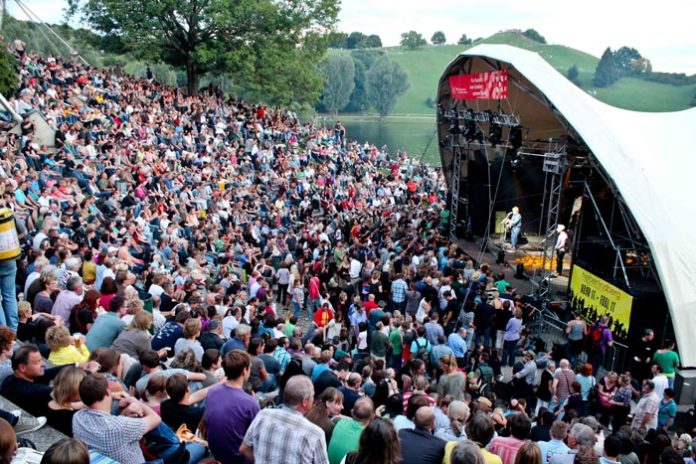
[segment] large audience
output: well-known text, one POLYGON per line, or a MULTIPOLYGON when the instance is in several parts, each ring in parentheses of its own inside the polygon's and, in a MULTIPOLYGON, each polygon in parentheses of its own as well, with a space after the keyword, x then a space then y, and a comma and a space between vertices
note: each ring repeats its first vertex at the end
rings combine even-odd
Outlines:
POLYGON ((213 83, 195 97, 157 83, 150 73, 140 80, 113 69, 91 68, 52 56, 41 57, 16 41, 7 49, 19 59, 20 89, 9 102, 23 118, 20 135, 0 133, 0 184, 3 206, 11 209, 24 250, 20 259, 0 264, 4 327, 0 327, 0 394, 22 410, 0 410, 0 463, 11 462, 24 433, 48 425, 67 436, 46 450, 41 463, 332 463, 640 464, 693 462, 691 437, 677 428, 673 384, 679 358, 669 340, 657 351, 650 329, 635 346, 630 371, 609 372, 602 363, 613 342, 608 316, 592 323, 577 315, 567 322, 567 345, 550 350, 543 338, 530 337, 525 326, 534 310, 504 277, 472 259, 448 239, 450 223, 444 179, 436 169, 377 147, 348 140, 340 122, 330 129, 300 122, 294 113, 226 97, 213 83), (44 147, 29 116, 38 112, 56 129, 55 148, 44 147), (7 274, 16 281, 16 295, 3 284, 7 274))

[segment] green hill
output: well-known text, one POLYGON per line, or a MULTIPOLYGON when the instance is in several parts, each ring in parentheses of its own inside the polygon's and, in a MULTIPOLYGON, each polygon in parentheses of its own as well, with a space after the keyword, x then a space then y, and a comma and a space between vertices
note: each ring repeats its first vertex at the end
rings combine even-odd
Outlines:
MULTIPOLYGON (((538 53, 564 76, 572 65, 577 65, 579 72, 579 79, 584 89, 601 101, 622 108, 643 111, 674 111, 688 108, 691 100, 696 92, 696 85, 677 86, 646 81, 634 78, 623 78, 609 88, 595 89, 591 84, 598 58, 584 52, 566 46, 541 44, 515 32, 502 32, 477 42, 473 46, 482 43, 512 45, 538 53)), ((429 46, 416 50, 409 50, 399 47, 385 48, 387 55, 401 64, 410 76, 411 87, 397 102, 393 115, 433 115, 433 109, 428 107, 425 102, 428 98, 435 98, 438 81, 445 67, 460 53, 471 47, 458 45, 429 46)))

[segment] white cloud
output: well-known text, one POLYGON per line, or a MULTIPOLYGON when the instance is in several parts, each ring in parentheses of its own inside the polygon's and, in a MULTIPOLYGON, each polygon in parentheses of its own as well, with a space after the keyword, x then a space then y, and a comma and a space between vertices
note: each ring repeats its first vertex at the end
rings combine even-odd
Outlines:
POLYGON ((581 2, 542 0, 436 0, 429 2, 418 0, 384 0, 378 3, 371 0, 343 0, 339 29, 347 32, 356 31, 380 35, 385 45, 397 45, 401 33, 410 30, 421 32, 428 40, 436 30, 444 30, 449 42, 455 42, 463 32, 472 38, 488 36, 500 30, 512 28, 535 28, 551 43, 567 45, 599 56, 607 46, 615 48, 625 45, 634 47, 651 60, 655 70, 695 74, 696 36, 693 32, 693 18, 696 14, 696 3, 685 0, 668 0, 658 3, 645 4, 627 0, 586 0, 581 2))

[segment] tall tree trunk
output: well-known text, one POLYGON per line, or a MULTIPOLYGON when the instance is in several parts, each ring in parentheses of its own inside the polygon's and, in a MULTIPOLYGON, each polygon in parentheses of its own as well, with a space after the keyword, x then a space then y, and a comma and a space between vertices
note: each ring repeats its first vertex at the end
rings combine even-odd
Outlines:
POLYGON ((187 79, 187 85, 188 95, 193 96, 197 95, 198 90, 199 78, 198 69, 195 63, 194 64, 189 56, 185 63, 186 67, 187 79))

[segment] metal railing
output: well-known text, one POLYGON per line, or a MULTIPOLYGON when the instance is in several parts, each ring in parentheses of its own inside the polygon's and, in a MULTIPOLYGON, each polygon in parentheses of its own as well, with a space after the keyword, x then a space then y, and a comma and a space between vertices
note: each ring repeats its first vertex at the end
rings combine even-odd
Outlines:
MULTIPOLYGON (((554 312, 549 310, 544 303, 541 308, 536 308, 536 310, 529 320, 525 322, 525 327, 530 330, 530 336, 535 336, 540 337, 548 344, 549 342, 554 343, 563 344, 567 343, 567 337, 565 333, 567 322, 563 320, 554 312)), ((627 345, 614 341, 611 347, 608 347, 603 360, 602 367, 608 371, 615 371, 621 373, 630 367, 630 359, 629 348, 627 345)), ((586 320, 587 326, 591 326, 590 322, 586 320)))

